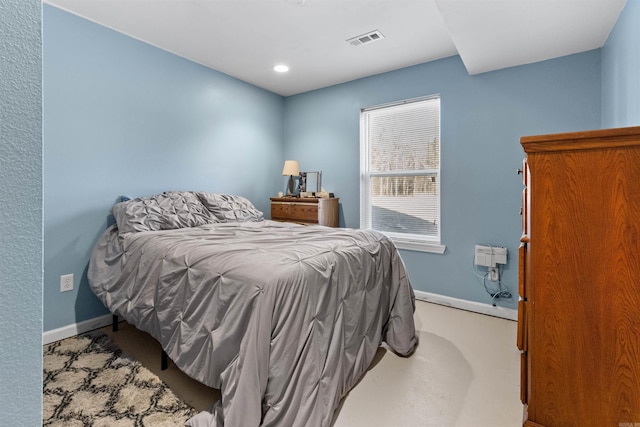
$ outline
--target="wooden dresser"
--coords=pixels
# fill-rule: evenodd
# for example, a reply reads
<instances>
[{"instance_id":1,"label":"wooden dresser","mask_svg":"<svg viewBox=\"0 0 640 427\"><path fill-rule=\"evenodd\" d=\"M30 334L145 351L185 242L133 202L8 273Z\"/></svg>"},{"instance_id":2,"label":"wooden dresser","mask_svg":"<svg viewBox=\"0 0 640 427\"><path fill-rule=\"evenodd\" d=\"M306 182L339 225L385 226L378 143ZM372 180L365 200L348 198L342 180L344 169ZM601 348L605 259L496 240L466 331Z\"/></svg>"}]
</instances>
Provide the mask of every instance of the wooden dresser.
<instances>
[{"instance_id":1,"label":"wooden dresser","mask_svg":"<svg viewBox=\"0 0 640 427\"><path fill-rule=\"evenodd\" d=\"M313 198L275 197L271 199L271 219L275 221L280 221L293 222L303 224L318 224L333 227L339 227L339 198Z\"/></svg>"},{"instance_id":2,"label":"wooden dresser","mask_svg":"<svg viewBox=\"0 0 640 427\"><path fill-rule=\"evenodd\" d=\"M640 425L640 127L633 127L520 138L526 157L523 170L523 233L519 254L519 306L517 344L522 353L521 397L525 407L524 425L530 427L623 427Z\"/></svg>"}]
</instances>

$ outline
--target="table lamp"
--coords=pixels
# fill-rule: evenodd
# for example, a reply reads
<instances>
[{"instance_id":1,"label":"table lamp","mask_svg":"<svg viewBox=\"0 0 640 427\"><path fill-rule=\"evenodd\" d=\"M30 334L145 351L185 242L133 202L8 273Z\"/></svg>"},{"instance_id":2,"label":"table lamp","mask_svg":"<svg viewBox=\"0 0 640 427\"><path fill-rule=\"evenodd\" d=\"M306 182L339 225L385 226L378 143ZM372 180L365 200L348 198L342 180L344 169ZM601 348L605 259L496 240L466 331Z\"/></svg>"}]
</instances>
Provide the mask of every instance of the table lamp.
<instances>
[{"instance_id":1,"label":"table lamp","mask_svg":"<svg viewBox=\"0 0 640 427\"><path fill-rule=\"evenodd\" d=\"M299 175L300 171L298 161L292 160L286 160L284 164L282 175L285 176L289 175L288 188L288 194L289 196L293 195L294 185L293 175Z\"/></svg>"}]
</instances>

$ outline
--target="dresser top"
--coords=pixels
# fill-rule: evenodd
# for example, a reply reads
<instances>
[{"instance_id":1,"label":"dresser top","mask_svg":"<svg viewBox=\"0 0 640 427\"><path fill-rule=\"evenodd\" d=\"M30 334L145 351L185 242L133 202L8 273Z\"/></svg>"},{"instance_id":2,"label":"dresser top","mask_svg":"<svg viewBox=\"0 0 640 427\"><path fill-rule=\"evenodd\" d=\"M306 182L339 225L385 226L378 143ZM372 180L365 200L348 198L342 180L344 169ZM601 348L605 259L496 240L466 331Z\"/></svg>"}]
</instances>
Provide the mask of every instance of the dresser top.
<instances>
[{"instance_id":1,"label":"dresser top","mask_svg":"<svg viewBox=\"0 0 640 427\"><path fill-rule=\"evenodd\" d=\"M320 198L312 197L288 197L284 196L286 197L272 197L269 199L273 202L286 202L307 203L319 203L317 202L321 199ZM340 198L330 198L338 200Z\"/></svg>"},{"instance_id":2,"label":"dresser top","mask_svg":"<svg viewBox=\"0 0 640 427\"><path fill-rule=\"evenodd\" d=\"M623 128L616 128L554 134L545 135L527 136L521 137L520 142L526 153L560 151L588 150L593 149L612 148L640 146L640 127L627 127Z\"/></svg>"}]
</instances>

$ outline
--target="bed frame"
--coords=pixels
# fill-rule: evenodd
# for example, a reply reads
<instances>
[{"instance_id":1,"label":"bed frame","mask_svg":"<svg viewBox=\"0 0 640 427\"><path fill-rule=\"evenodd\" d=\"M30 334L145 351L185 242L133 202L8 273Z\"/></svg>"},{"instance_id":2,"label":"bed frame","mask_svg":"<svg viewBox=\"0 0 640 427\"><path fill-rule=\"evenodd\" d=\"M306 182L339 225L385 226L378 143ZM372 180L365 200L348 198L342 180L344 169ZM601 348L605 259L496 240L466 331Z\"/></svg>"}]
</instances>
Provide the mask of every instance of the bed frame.
<instances>
[{"instance_id":1,"label":"bed frame","mask_svg":"<svg viewBox=\"0 0 640 427\"><path fill-rule=\"evenodd\" d=\"M168 356L164 349L161 349L161 370L166 370L168 367ZM119 320L118 315L114 314L112 316L112 330L113 332L117 332L119 328L118 327Z\"/></svg>"}]
</instances>

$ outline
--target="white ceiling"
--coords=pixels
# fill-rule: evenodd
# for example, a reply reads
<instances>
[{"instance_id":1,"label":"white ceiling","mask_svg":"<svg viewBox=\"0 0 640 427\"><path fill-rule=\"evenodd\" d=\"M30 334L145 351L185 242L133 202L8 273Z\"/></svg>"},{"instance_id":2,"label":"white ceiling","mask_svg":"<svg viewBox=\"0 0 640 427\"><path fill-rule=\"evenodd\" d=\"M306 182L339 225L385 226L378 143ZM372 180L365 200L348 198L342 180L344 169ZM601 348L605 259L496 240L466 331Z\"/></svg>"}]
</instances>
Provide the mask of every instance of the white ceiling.
<instances>
[{"instance_id":1,"label":"white ceiling","mask_svg":"<svg viewBox=\"0 0 640 427\"><path fill-rule=\"evenodd\" d=\"M475 74L540 61L602 47L627 0L44 0L45 2L193 61L281 95L287 96L454 55L459 54L469 73ZM385 39L354 47L345 40L378 29ZM287 74L276 74L272 68L279 63L285 63L291 68Z\"/></svg>"}]
</instances>

